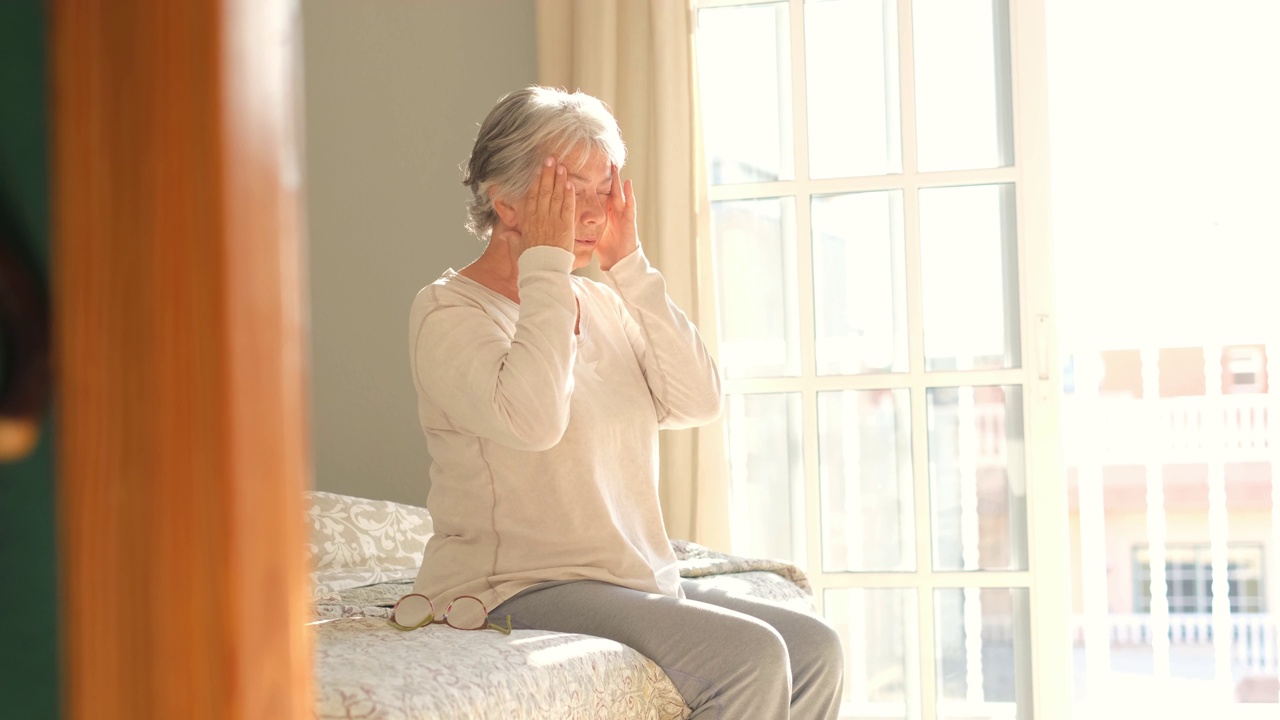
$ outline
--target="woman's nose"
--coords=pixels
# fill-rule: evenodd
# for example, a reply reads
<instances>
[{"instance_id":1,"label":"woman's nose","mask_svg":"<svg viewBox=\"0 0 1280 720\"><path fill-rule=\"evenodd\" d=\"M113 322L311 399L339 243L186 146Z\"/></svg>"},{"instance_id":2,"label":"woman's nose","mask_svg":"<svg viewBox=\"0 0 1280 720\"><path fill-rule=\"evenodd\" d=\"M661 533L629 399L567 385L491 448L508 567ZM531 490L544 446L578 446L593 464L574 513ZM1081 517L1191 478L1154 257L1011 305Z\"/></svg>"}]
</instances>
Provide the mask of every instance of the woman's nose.
<instances>
[{"instance_id":1,"label":"woman's nose","mask_svg":"<svg viewBox=\"0 0 1280 720\"><path fill-rule=\"evenodd\" d=\"M602 199L599 194L593 192L591 193L585 193L579 204L581 222L585 224L597 224L603 221L605 216L605 207Z\"/></svg>"}]
</instances>

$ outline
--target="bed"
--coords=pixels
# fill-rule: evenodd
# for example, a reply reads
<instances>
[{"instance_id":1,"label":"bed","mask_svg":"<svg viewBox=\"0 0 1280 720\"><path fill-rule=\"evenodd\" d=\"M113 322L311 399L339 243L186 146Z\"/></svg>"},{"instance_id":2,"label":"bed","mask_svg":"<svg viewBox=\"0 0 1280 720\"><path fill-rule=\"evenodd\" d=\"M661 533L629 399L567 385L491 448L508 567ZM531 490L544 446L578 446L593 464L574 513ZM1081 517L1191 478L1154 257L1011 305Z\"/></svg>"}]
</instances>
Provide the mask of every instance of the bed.
<instances>
[{"instance_id":1,"label":"bed","mask_svg":"<svg viewBox=\"0 0 1280 720\"><path fill-rule=\"evenodd\" d=\"M386 625L392 604L410 590L433 526L425 508L322 492L308 494L307 512L313 568L312 605L314 616L316 717L325 720L434 720L454 718L557 719L565 718L671 720L688 717L689 711L659 666L625 645L590 636L518 629L509 635L489 631L467 632L436 626L405 634ZM672 541L683 575L802 609L813 609L808 584L801 570L783 562L727 556L689 542Z\"/></svg>"}]
</instances>

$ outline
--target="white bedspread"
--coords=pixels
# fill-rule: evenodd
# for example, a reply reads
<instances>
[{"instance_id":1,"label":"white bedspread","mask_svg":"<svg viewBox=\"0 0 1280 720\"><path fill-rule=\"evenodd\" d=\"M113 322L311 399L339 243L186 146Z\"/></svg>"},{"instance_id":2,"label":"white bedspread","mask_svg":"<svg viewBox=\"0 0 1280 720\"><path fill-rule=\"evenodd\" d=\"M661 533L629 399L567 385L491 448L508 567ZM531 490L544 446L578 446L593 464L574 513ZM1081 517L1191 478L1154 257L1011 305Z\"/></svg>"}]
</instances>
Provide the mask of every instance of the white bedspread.
<instances>
[{"instance_id":1,"label":"white bedspread","mask_svg":"<svg viewBox=\"0 0 1280 720\"><path fill-rule=\"evenodd\" d=\"M459 631L438 624L405 633L386 625L394 601L410 591L432 523L422 508L323 493L310 493L311 552L316 564L312 598L314 613L316 717L322 720L557 720L579 718L586 720L686 719L690 712L662 669L628 646L596 637L519 629L507 635L494 631ZM672 542L684 577L695 577L729 591L748 594L803 609L812 609L807 580L797 568L782 562L725 556L689 542Z\"/></svg>"},{"instance_id":2,"label":"white bedspread","mask_svg":"<svg viewBox=\"0 0 1280 720\"><path fill-rule=\"evenodd\" d=\"M379 618L347 618L321 621L315 626L317 647L315 669L317 681L316 718L325 719L407 720L449 718L558 718L638 718L670 720L687 717L688 710L662 670L634 650L615 642L594 637L518 629L509 636L493 631L459 631L437 626L409 633L394 630Z\"/></svg>"}]
</instances>

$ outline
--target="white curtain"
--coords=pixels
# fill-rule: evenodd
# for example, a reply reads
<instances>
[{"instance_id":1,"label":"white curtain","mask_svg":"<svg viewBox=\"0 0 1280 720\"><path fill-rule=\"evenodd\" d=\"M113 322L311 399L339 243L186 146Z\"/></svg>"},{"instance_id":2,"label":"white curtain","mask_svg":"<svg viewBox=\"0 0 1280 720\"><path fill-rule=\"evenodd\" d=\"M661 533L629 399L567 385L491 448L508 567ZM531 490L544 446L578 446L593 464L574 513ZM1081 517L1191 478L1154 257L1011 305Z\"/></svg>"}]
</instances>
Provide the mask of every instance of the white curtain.
<instances>
[{"instance_id":1,"label":"white curtain","mask_svg":"<svg viewBox=\"0 0 1280 720\"><path fill-rule=\"evenodd\" d=\"M687 0L537 0L539 83L592 94L612 106L628 148L628 163L622 174L634 181L639 209L639 233L647 256L666 278L670 295L698 326L714 354L717 328L708 249L698 247L699 228L709 229L709 211L697 124L692 10ZM722 420L701 428L661 433L661 498L669 536L693 540L720 550L729 550L729 496Z\"/></svg>"}]
</instances>

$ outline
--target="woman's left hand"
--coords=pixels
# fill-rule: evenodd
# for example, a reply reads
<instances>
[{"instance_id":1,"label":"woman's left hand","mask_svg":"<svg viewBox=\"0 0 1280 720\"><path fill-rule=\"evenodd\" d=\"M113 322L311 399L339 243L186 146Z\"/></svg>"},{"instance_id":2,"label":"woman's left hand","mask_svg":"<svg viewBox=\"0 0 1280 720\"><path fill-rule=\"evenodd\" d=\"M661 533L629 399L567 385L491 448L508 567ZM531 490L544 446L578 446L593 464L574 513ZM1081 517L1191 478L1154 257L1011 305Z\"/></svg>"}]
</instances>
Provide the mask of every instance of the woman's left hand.
<instances>
[{"instance_id":1,"label":"woman's left hand","mask_svg":"<svg viewBox=\"0 0 1280 720\"><path fill-rule=\"evenodd\" d=\"M612 168L612 185L607 207L607 228L598 245L596 252L601 270L607 271L616 263L635 251L638 245L636 223L636 204L632 181L621 182L619 169L615 164Z\"/></svg>"}]
</instances>

